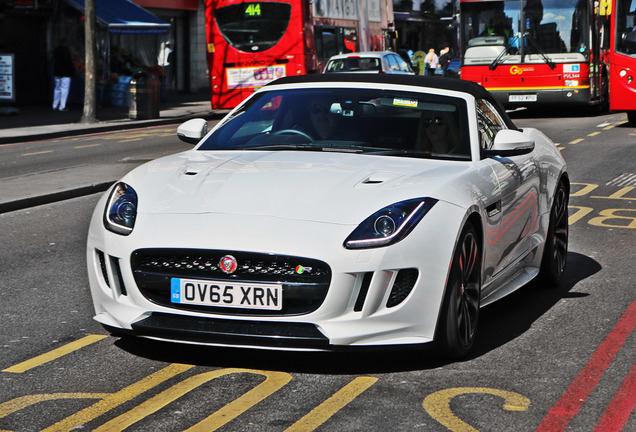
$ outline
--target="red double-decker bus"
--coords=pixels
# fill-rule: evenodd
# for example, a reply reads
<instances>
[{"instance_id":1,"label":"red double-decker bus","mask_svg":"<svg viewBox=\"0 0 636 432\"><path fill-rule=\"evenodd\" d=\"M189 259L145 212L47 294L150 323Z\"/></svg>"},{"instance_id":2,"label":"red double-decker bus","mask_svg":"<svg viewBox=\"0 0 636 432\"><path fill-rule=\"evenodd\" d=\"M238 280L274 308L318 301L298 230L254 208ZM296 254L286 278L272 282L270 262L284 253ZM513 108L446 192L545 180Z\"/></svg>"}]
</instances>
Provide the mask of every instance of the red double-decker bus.
<instances>
[{"instance_id":1,"label":"red double-decker bus","mask_svg":"<svg viewBox=\"0 0 636 432\"><path fill-rule=\"evenodd\" d=\"M605 54L605 60L609 67L609 95L610 111L626 111L630 123L636 123L636 0L612 0L600 2L599 14L611 23L611 27L609 47Z\"/></svg>"},{"instance_id":2,"label":"red double-decker bus","mask_svg":"<svg viewBox=\"0 0 636 432\"><path fill-rule=\"evenodd\" d=\"M393 0L287 0L205 0L206 14L206 27L212 108L233 108L256 89L273 80L285 76L321 72L328 58L335 54L362 51L382 51L392 47Z\"/></svg>"},{"instance_id":3,"label":"red double-decker bus","mask_svg":"<svg viewBox=\"0 0 636 432\"><path fill-rule=\"evenodd\" d=\"M479 83L489 90L505 107L526 106L540 104L599 104L606 107L609 97L609 73L604 55L603 42L609 38L609 30L599 17L594 0L460 0L460 42L462 49L461 78Z\"/></svg>"}]
</instances>

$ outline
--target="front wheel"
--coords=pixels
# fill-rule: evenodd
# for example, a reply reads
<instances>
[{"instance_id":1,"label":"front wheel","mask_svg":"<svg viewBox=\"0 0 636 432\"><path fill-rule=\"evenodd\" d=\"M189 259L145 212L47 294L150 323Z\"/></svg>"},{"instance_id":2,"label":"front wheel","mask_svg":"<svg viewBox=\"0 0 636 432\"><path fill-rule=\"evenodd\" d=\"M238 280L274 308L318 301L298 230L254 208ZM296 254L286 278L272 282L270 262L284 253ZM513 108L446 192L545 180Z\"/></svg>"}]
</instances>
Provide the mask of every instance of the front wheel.
<instances>
[{"instance_id":1,"label":"front wheel","mask_svg":"<svg viewBox=\"0 0 636 432\"><path fill-rule=\"evenodd\" d=\"M568 245L568 202L569 196L566 187L561 181L557 188L550 213L550 220L539 275L543 284L552 287L558 287L561 283L566 264Z\"/></svg>"},{"instance_id":2,"label":"front wheel","mask_svg":"<svg viewBox=\"0 0 636 432\"><path fill-rule=\"evenodd\" d=\"M441 354L449 358L456 359L466 356L474 343L479 316L481 283L481 250L476 232L473 226L469 224L464 229L461 235L455 251L446 289L440 322L439 332L437 337Z\"/></svg>"}]
</instances>

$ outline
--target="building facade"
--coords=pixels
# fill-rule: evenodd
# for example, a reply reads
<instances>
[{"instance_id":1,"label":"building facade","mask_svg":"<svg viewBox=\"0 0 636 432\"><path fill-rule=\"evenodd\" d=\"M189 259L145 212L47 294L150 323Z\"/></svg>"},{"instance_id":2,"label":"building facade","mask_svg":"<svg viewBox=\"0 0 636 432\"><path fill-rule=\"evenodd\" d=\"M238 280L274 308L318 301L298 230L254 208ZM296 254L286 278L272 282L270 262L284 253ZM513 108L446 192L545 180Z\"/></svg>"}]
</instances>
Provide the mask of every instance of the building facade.
<instances>
[{"instance_id":1,"label":"building facade","mask_svg":"<svg viewBox=\"0 0 636 432\"><path fill-rule=\"evenodd\" d=\"M142 69L162 77L162 90L168 94L173 91L194 93L209 89L207 67L203 0L95 0L97 13L96 25L98 98L100 104L112 103L111 92L112 85ZM72 80L70 103L79 103L83 102L84 34L84 0L0 0L0 54L12 55L14 105L47 104L52 101L52 52L62 39L66 40L76 67L76 73ZM171 50L170 63L166 59Z\"/></svg>"}]
</instances>

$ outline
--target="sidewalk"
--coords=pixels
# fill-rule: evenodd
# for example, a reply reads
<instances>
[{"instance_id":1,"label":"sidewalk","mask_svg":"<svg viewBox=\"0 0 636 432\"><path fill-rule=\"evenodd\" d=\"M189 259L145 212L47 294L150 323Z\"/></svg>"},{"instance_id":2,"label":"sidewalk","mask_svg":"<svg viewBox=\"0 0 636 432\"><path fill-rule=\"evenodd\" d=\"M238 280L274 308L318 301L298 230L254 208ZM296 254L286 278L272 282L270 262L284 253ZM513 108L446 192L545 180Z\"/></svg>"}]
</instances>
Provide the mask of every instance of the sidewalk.
<instances>
[{"instance_id":1,"label":"sidewalk","mask_svg":"<svg viewBox=\"0 0 636 432\"><path fill-rule=\"evenodd\" d=\"M0 145L12 143L49 139L115 130L120 130L155 125L178 123L197 117L209 119L219 118L228 111L215 111L211 109L209 91L193 94L169 94L167 101L160 103L160 115L158 119L140 120L129 119L129 108L115 106L97 107L96 114L97 122L92 124L84 124L80 123L84 106L78 105L68 105L69 111L64 112L54 111L49 107L41 105L33 106L16 107L19 113L12 115L0 115Z\"/></svg>"},{"instance_id":2,"label":"sidewalk","mask_svg":"<svg viewBox=\"0 0 636 432\"><path fill-rule=\"evenodd\" d=\"M98 122L91 124L80 124L83 106L71 105L68 112L53 111L50 107L40 106L18 107L19 113L12 115L0 115L0 146L23 142L47 140L51 139L166 124L178 124L193 118L203 118L207 120L220 119L227 111L215 111L211 109L208 92L195 94L177 94L169 96L168 101L160 103L160 114L158 119L134 120L129 118L129 111L127 107L98 107L96 115ZM0 196L0 214L25 208L80 196L106 190L110 185L134 167L129 163L86 165L10 178L1 179Z\"/></svg>"}]
</instances>

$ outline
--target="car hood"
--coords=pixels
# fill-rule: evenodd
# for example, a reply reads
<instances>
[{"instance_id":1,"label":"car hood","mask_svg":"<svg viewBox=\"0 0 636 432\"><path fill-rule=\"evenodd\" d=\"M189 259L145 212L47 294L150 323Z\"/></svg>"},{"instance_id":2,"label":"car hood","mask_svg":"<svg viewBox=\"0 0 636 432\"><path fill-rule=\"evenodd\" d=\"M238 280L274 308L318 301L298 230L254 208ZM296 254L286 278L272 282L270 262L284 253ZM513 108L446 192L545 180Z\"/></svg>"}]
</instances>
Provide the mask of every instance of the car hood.
<instances>
[{"instance_id":1,"label":"car hood","mask_svg":"<svg viewBox=\"0 0 636 432\"><path fill-rule=\"evenodd\" d=\"M207 152L194 150L152 161L134 170L123 179L138 192L140 213L188 214L211 213L264 216L340 224L357 224L371 214L387 205L406 199L418 197L431 197L442 199L451 192L447 186L471 164L464 162L453 162L412 158L309 151L275 151Z\"/></svg>"}]
</instances>

